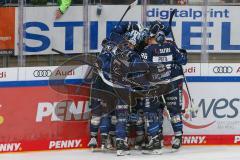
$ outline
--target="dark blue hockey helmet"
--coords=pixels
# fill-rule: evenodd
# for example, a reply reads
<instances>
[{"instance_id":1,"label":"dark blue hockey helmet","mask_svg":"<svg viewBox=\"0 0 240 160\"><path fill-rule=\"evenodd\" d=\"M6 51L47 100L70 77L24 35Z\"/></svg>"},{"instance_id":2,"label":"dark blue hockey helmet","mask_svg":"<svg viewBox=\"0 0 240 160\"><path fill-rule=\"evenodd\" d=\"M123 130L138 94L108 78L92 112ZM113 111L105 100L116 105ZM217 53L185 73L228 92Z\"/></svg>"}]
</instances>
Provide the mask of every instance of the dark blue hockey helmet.
<instances>
[{"instance_id":1,"label":"dark blue hockey helmet","mask_svg":"<svg viewBox=\"0 0 240 160\"><path fill-rule=\"evenodd\" d=\"M109 37L109 40L117 44L122 43L124 40L125 42L125 39L122 35L115 32L112 32Z\"/></svg>"},{"instance_id":2,"label":"dark blue hockey helmet","mask_svg":"<svg viewBox=\"0 0 240 160\"><path fill-rule=\"evenodd\" d=\"M122 35L123 34L127 32L129 28L130 24L129 22L120 22L122 23L115 26L114 27L111 32L117 33Z\"/></svg>"},{"instance_id":3,"label":"dark blue hockey helmet","mask_svg":"<svg viewBox=\"0 0 240 160\"><path fill-rule=\"evenodd\" d=\"M170 31L170 28L161 22L156 20L156 21L151 22L150 25L149 29L150 35L150 37L152 37L156 36L159 31L162 31L165 35L165 36L169 35Z\"/></svg>"},{"instance_id":4,"label":"dark blue hockey helmet","mask_svg":"<svg viewBox=\"0 0 240 160\"><path fill-rule=\"evenodd\" d=\"M165 33L163 31L159 31L155 36L156 40L159 44L163 44L165 40Z\"/></svg>"}]
</instances>

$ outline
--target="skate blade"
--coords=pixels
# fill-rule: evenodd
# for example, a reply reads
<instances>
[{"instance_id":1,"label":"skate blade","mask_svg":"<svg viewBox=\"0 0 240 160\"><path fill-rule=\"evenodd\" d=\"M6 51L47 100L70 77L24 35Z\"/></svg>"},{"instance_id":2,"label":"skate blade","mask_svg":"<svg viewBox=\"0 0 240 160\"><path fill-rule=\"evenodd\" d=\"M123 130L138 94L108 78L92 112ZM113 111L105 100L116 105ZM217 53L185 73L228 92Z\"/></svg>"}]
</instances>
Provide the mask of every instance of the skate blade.
<instances>
[{"instance_id":1,"label":"skate blade","mask_svg":"<svg viewBox=\"0 0 240 160\"><path fill-rule=\"evenodd\" d=\"M162 149L156 149L154 150L149 150L151 151L147 150L143 150L142 153L143 154L156 155L161 155L163 153Z\"/></svg>"},{"instance_id":2,"label":"skate blade","mask_svg":"<svg viewBox=\"0 0 240 160\"><path fill-rule=\"evenodd\" d=\"M119 156L130 155L130 151L118 150L117 151L117 156Z\"/></svg>"},{"instance_id":3,"label":"skate blade","mask_svg":"<svg viewBox=\"0 0 240 160\"><path fill-rule=\"evenodd\" d=\"M116 150L114 149L109 149L103 148L105 149L99 148L95 148L94 147L93 152L94 152L98 153L96 152L104 153L116 153Z\"/></svg>"},{"instance_id":4,"label":"skate blade","mask_svg":"<svg viewBox=\"0 0 240 160\"><path fill-rule=\"evenodd\" d=\"M95 147L90 147L91 151L94 152L95 152L96 147L95 149Z\"/></svg>"}]
</instances>

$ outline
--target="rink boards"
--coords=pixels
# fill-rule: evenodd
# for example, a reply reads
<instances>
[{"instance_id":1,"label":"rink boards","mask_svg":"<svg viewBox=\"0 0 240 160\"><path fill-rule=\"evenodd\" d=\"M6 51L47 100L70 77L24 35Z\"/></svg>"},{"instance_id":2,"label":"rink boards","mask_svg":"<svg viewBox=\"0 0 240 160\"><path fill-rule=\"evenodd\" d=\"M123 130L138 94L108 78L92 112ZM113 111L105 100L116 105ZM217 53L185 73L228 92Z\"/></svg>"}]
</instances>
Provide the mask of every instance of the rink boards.
<instances>
[{"instance_id":1,"label":"rink boards","mask_svg":"<svg viewBox=\"0 0 240 160\"><path fill-rule=\"evenodd\" d=\"M101 43L104 38L109 36L110 32L115 25L117 25L119 20L126 9L128 5L102 5L102 10L101 15L96 15L99 5L88 5L88 15L85 12L83 6L73 6L62 16L60 20L54 20L55 12L58 6L44 6L24 7L23 26L24 55L42 55L57 54L51 51L52 48L58 49L65 53L81 53L85 52L84 46L87 44L89 52L99 52L101 49ZM202 53L202 34L204 14L204 8L201 6L158 5L157 5L148 5L146 8L146 17L147 21L161 20L163 22L168 23L170 12L174 9L178 9L173 19L173 31L179 48L185 48L191 53ZM240 42L238 36L240 32L238 29L239 23L239 6L208 6L207 19L208 23L207 28L208 35L207 37L208 53L239 53L240 49ZM9 7L5 8L1 7L0 12L1 16L0 21L6 22L0 24L0 28L3 32L0 38L1 42L0 53L18 55L18 49L19 37L18 30L20 22L19 19L18 7ZM138 5L131 9L124 18L123 21L142 22L142 18L144 15L144 11L141 5ZM88 16L89 26L88 31L89 38L83 43L85 35L86 27L84 30L84 16ZM6 23L8 27L4 27ZM112 12L114 9L114 15Z\"/></svg>"},{"instance_id":2,"label":"rink boards","mask_svg":"<svg viewBox=\"0 0 240 160\"><path fill-rule=\"evenodd\" d=\"M87 66L75 66L61 67L54 66L50 67L34 67L12 68L0 68L0 128L1 132L0 141L0 152L13 152L39 150L48 150L78 148L86 148L89 137L88 121L90 109L88 108L89 104L89 84L83 84L83 77L86 72ZM240 124L239 118L240 104L240 84L239 69L240 65L236 64L205 64L193 63L184 68L187 78L190 91L198 110L197 116L190 118L189 112L184 114L184 132L183 143L186 145L206 145L221 144L236 145L240 144L240 132L239 128ZM165 143L169 145L171 138L172 131L169 122L165 118L164 125ZM183 102L185 108L190 107L189 99L185 89L183 93L184 97Z\"/></svg>"}]
</instances>

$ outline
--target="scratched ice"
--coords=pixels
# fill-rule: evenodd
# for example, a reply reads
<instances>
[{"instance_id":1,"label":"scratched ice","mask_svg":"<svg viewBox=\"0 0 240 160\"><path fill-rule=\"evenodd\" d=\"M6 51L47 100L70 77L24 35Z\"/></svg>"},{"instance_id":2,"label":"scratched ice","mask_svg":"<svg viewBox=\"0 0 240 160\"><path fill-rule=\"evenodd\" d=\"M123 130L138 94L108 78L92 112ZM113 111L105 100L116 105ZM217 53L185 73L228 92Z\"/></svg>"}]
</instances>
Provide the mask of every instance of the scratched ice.
<instances>
[{"instance_id":1,"label":"scratched ice","mask_svg":"<svg viewBox=\"0 0 240 160\"><path fill-rule=\"evenodd\" d=\"M16 153L12 153L0 154L0 160L240 160L240 146L184 146L181 150L175 153L170 153L169 148L165 148L163 155L143 155L138 151L132 151L130 155L121 157L117 157L115 153L105 153L97 152L93 153L89 150L76 150L54 151L34 152Z\"/></svg>"}]
</instances>

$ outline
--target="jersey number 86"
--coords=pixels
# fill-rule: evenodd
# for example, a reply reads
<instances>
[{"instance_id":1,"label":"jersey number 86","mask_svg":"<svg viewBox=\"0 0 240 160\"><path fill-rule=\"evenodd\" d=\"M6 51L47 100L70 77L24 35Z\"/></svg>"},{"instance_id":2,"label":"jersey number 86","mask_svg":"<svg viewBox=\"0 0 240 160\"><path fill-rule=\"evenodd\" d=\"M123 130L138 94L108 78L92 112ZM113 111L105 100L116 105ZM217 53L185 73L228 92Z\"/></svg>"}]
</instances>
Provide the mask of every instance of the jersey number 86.
<instances>
[{"instance_id":1,"label":"jersey number 86","mask_svg":"<svg viewBox=\"0 0 240 160\"><path fill-rule=\"evenodd\" d=\"M148 59L147 53L141 53L141 57L146 60Z\"/></svg>"}]
</instances>

